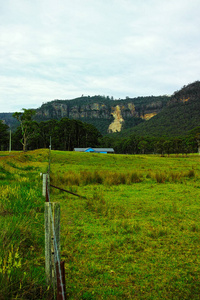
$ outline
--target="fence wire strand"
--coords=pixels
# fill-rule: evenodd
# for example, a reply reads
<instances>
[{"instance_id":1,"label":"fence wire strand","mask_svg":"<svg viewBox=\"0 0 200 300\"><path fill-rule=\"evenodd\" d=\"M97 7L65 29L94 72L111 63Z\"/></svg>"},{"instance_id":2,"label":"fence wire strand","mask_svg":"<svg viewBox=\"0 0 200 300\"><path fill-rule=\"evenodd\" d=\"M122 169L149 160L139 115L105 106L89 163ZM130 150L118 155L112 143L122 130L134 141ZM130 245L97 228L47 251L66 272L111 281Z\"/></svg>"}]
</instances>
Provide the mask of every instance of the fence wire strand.
<instances>
[{"instance_id":1,"label":"fence wire strand","mask_svg":"<svg viewBox=\"0 0 200 300\"><path fill-rule=\"evenodd\" d=\"M56 261L54 258L54 271L55 277L57 277L56 264L57 261L60 282L62 297L63 300L65 300L64 284L63 284L61 268L60 263L61 263L58 251L58 246L56 238L55 226L54 221L52 209L52 206L50 196L50 177L51 159L51 140L50 138L49 155L48 172L47 186L47 190L49 203L50 211L51 224L52 224L53 239L54 253L56 253Z\"/></svg>"}]
</instances>

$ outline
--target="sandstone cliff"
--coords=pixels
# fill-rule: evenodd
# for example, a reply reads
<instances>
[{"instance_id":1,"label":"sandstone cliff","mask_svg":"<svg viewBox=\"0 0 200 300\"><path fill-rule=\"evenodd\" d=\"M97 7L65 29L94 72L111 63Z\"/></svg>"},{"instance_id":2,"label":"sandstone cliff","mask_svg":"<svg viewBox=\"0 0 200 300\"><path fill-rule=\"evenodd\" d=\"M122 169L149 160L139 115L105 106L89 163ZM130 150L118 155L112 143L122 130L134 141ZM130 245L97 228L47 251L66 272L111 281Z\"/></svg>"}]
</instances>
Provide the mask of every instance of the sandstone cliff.
<instances>
[{"instance_id":1,"label":"sandstone cliff","mask_svg":"<svg viewBox=\"0 0 200 300\"><path fill-rule=\"evenodd\" d=\"M128 98L120 100L115 100L102 96L95 96L91 97L82 97L70 100L55 100L45 103L39 108L36 111L36 121L46 121L52 119L58 120L65 117L68 118L81 120L85 122L93 124L102 134L106 134L109 132L119 132L123 130L137 125L144 120L149 120L163 110L171 98L167 96L163 96L155 97L154 96L133 98ZM14 130L15 130L18 125L16 119L12 118L12 113L2 113L0 116L1 119Z\"/></svg>"},{"instance_id":2,"label":"sandstone cliff","mask_svg":"<svg viewBox=\"0 0 200 300\"><path fill-rule=\"evenodd\" d=\"M64 117L72 119L78 119L95 125L103 134L111 132L121 131L125 127L127 128L128 121L131 125L131 120L148 120L156 115L165 107L170 97L165 96L155 97L151 96L151 97L130 98L123 100L113 100L99 96L95 96L93 97L82 97L71 100L56 100L43 104L37 111L36 119L39 120L60 119Z\"/></svg>"}]
</instances>

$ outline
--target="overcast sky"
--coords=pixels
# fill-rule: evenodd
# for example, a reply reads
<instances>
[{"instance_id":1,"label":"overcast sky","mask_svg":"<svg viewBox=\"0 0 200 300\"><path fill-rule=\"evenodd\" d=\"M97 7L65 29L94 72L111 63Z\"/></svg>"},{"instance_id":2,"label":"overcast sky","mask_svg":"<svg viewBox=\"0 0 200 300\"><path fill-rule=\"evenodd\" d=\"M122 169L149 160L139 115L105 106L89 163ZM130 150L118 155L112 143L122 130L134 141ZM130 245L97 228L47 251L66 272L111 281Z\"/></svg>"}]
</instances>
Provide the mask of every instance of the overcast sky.
<instances>
[{"instance_id":1,"label":"overcast sky","mask_svg":"<svg viewBox=\"0 0 200 300\"><path fill-rule=\"evenodd\" d=\"M130 97L171 94L183 86L200 79L200 0L60 0L0 0L0 112L12 112L19 111L23 108L39 108L43 103L56 99L72 99L84 95L99 95L112 96L116 99Z\"/></svg>"}]
</instances>

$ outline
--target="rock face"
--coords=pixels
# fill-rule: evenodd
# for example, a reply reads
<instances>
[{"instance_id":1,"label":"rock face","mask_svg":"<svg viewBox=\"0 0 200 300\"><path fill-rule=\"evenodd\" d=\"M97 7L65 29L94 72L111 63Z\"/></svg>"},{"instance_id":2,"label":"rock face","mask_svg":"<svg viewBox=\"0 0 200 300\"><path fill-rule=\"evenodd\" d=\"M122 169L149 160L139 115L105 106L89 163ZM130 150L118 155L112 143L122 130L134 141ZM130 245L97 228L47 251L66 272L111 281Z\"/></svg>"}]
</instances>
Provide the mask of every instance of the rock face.
<instances>
[{"instance_id":1,"label":"rock face","mask_svg":"<svg viewBox=\"0 0 200 300\"><path fill-rule=\"evenodd\" d=\"M110 114L112 114L114 118L114 121L110 124L108 128L108 132L120 132L122 128L122 125L124 121L124 119L122 118L120 106L118 104L114 109L113 107L114 111Z\"/></svg>"},{"instance_id":2,"label":"rock face","mask_svg":"<svg viewBox=\"0 0 200 300\"><path fill-rule=\"evenodd\" d=\"M157 97L145 97L121 100L113 100L100 96L88 97L82 97L71 100L56 100L43 104L37 111L36 116L36 120L41 121L52 119L56 119L58 120L64 117L72 119L78 119L95 125L100 132L104 134L110 132L120 132L126 124L127 120L131 123L131 119L149 120L151 118L161 111L168 101L168 97L163 96Z\"/></svg>"},{"instance_id":3,"label":"rock face","mask_svg":"<svg viewBox=\"0 0 200 300\"><path fill-rule=\"evenodd\" d=\"M157 113L155 112L151 112L153 113L148 113L143 116L142 119L147 120L148 120L157 115Z\"/></svg>"}]
</instances>

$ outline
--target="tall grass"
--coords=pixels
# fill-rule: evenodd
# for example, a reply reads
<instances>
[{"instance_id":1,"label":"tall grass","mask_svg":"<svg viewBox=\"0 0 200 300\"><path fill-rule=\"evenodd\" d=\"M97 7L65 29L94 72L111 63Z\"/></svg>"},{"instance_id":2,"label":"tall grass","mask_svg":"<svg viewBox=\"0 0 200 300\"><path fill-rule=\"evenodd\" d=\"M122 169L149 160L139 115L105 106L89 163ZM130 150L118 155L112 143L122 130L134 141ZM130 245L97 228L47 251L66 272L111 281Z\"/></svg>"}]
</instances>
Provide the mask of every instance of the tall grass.
<instances>
[{"instance_id":1,"label":"tall grass","mask_svg":"<svg viewBox=\"0 0 200 300\"><path fill-rule=\"evenodd\" d=\"M148 171L147 173L143 171L132 171L124 172L96 170L94 171L85 170L78 172L73 171L69 170L68 172L51 173L51 180L54 185L62 186L63 185L70 186L77 185L75 186L91 185L95 184L96 185L106 185L110 186L115 185L128 185L136 183L140 183L146 179L151 179L159 183L173 182L174 183L182 182L186 178L195 178L195 172L193 169L187 171L177 172L167 171L169 172L157 171Z\"/></svg>"},{"instance_id":2,"label":"tall grass","mask_svg":"<svg viewBox=\"0 0 200 300\"><path fill-rule=\"evenodd\" d=\"M138 183L142 181L142 177L141 173L136 171L124 173L111 171L96 171L98 170L93 171L83 170L85 171L80 171L79 173L72 171L65 172L61 173L51 173L51 182L56 185L68 185L66 186L74 185L78 185L76 186L83 185L99 184L106 185L114 185L127 184Z\"/></svg>"},{"instance_id":3,"label":"tall grass","mask_svg":"<svg viewBox=\"0 0 200 300\"><path fill-rule=\"evenodd\" d=\"M0 184L1 188L0 209L0 231L1 229L0 244L4 246L0 248L0 299L51 299L51 295L46 286L44 270L44 234L43 230L44 218L43 214L44 210L43 199L41 193L41 185L40 172L46 169L47 165L41 162L35 162L37 155L41 160L41 156L45 151L39 153L35 152L24 157L22 153L14 157L9 157L1 158L0 163ZM45 162L46 155L42 158Z\"/></svg>"},{"instance_id":4,"label":"tall grass","mask_svg":"<svg viewBox=\"0 0 200 300\"><path fill-rule=\"evenodd\" d=\"M148 173L146 177L154 180L158 183L173 182L173 183L184 182L182 181L186 178L195 178L195 172L192 168L192 170L177 172L170 171L166 172L160 171L152 171Z\"/></svg>"}]
</instances>

